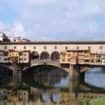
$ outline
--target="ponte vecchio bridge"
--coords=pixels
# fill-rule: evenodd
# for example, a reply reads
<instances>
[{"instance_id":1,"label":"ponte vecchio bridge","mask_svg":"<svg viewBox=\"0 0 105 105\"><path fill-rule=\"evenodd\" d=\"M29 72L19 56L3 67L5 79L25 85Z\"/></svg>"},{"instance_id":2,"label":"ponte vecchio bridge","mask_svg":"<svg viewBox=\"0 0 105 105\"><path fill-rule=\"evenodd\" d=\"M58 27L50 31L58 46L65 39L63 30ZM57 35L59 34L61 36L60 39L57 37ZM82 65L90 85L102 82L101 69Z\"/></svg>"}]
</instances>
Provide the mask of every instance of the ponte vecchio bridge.
<instances>
[{"instance_id":1,"label":"ponte vecchio bridge","mask_svg":"<svg viewBox=\"0 0 105 105\"><path fill-rule=\"evenodd\" d=\"M48 66L60 68L65 71L70 75L71 80L78 80L79 78L84 79L84 76L80 76L80 74L85 72L91 68L94 67L104 67L105 65L105 42L103 41L50 41L37 41L35 42L1 42L0 45L0 66L5 68L5 67L13 71L13 78L15 78L15 76L18 70L21 66L21 70L23 71L30 68L33 68L40 65L48 65Z\"/></svg>"},{"instance_id":2,"label":"ponte vecchio bridge","mask_svg":"<svg viewBox=\"0 0 105 105\"><path fill-rule=\"evenodd\" d=\"M104 68L105 66L105 41L39 41L33 42L28 41L24 42L0 42L0 68L8 69L8 70L12 71L12 79L14 82L14 86L18 87L19 83L21 83L22 77L22 73L27 70L31 70L34 68L42 66L47 66L57 68L66 72L67 72L70 78L70 85L71 91L76 92L78 91L78 88L81 88L79 83L78 85L78 82L79 80L84 81L84 73L94 67L100 67ZM27 79L30 79L30 75L29 78Z\"/></svg>"}]
</instances>

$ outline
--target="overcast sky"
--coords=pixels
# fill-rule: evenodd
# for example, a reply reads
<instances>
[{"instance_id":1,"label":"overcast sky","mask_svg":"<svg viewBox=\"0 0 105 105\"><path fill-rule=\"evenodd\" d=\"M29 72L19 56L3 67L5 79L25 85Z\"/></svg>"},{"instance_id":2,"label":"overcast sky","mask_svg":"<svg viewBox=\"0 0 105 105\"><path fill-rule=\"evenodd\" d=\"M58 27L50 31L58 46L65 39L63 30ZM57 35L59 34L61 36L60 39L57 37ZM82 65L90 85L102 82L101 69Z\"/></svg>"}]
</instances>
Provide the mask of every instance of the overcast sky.
<instances>
[{"instance_id":1,"label":"overcast sky","mask_svg":"<svg viewBox=\"0 0 105 105\"><path fill-rule=\"evenodd\" d=\"M28 38L32 40L105 40L105 0L0 0L0 31L5 33L10 36L20 36Z\"/></svg>"}]
</instances>

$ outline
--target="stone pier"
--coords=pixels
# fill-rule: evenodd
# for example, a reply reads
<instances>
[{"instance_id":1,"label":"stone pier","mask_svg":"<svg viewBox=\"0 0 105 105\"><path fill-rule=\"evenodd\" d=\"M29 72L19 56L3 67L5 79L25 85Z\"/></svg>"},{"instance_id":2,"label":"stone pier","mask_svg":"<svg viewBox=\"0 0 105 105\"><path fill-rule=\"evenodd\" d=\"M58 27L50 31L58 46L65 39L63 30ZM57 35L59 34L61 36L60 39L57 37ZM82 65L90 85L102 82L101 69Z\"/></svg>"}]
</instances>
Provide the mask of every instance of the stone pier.
<instances>
[{"instance_id":1,"label":"stone pier","mask_svg":"<svg viewBox=\"0 0 105 105\"><path fill-rule=\"evenodd\" d=\"M70 83L69 88L70 86L69 90L70 88L70 98L71 102L70 105L78 105L78 101L79 87L80 89L79 85L80 81L79 82L80 78L80 74L79 70L80 72L79 68L78 64L77 66L71 65L70 65L70 67L69 71L70 69L69 73L70 79Z\"/></svg>"},{"instance_id":2,"label":"stone pier","mask_svg":"<svg viewBox=\"0 0 105 105\"><path fill-rule=\"evenodd\" d=\"M16 64L14 64L16 63L12 64L13 68L13 86L14 88L18 88L21 84L22 76L21 72L22 72L21 68Z\"/></svg>"}]
</instances>

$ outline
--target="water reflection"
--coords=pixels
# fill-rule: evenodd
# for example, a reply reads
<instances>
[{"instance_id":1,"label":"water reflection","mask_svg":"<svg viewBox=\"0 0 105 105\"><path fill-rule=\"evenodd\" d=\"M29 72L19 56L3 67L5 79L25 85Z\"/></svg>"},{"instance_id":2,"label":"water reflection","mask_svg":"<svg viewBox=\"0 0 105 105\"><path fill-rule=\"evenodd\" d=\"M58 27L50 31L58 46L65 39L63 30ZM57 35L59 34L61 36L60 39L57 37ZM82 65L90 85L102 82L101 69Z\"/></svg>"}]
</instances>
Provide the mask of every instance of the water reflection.
<instances>
[{"instance_id":1,"label":"water reflection","mask_svg":"<svg viewBox=\"0 0 105 105\"><path fill-rule=\"evenodd\" d=\"M49 101L53 102L54 103L59 103L60 101L60 94L59 93L55 93L45 92L47 93L43 93L42 92L41 97L42 102L47 103Z\"/></svg>"},{"instance_id":2,"label":"water reflection","mask_svg":"<svg viewBox=\"0 0 105 105\"><path fill-rule=\"evenodd\" d=\"M49 87L54 88L54 87L58 88L63 87L67 87L69 82L69 78L68 73L63 70L56 67L46 65L42 65L40 66L34 67L30 69L23 71L22 76L23 81L30 86L37 87L35 88L39 87L37 88L42 87L40 88Z\"/></svg>"},{"instance_id":3,"label":"water reflection","mask_svg":"<svg viewBox=\"0 0 105 105\"><path fill-rule=\"evenodd\" d=\"M69 91L71 91L70 88L69 89L70 85L70 78L68 74L69 73L67 73L62 70L57 69L48 67L43 68L42 66L42 68L32 69L24 71L24 73L22 75L23 82L26 82L29 86L30 88L31 86L31 90L30 94L31 98L29 99L37 101L40 98L44 104L45 105L51 105L47 102L51 101L53 105L60 105L60 102L62 102L62 105L63 105L63 102L65 105L66 100L68 103L71 97L70 98L68 90ZM100 68L95 68L90 70L85 73L85 82L93 86L102 87L100 88L105 88L105 72ZM6 81L10 79L7 79L11 77L10 74L12 74L8 71L5 71L4 73L4 69L2 69L0 75L0 84L2 84L2 81ZM48 85L51 86L59 88L63 88L64 89L57 89L55 92L55 89L45 89L44 87L43 92L40 88L39 92L36 88L39 84L37 84L35 85L35 82L42 84L46 86ZM78 95L78 83L73 81L73 83L71 87L75 86L74 87L73 90L75 91L72 91L76 93L75 94L76 98ZM1 99L5 97L5 96L1 90L0 95L0 97ZM61 90L66 90L65 88L69 88L64 94ZM58 91L60 91L60 93L55 93ZM5 75L8 78L4 78ZM69 99L65 99L66 96ZM23 80L26 79L26 81ZM32 82L31 80L32 78ZM33 83L34 85L32 85ZM41 84L40 86L42 86ZM39 105L38 103L37 105Z\"/></svg>"},{"instance_id":4,"label":"water reflection","mask_svg":"<svg viewBox=\"0 0 105 105\"><path fill-rule=\"evenodd\" d=\"M60 87L64 88L62 87L68 87L69 81L69 77L65 72L57 70L50 70L52 71L47 70L49 71L44 71L34 72L34 81L44 85L47 86L57 87L62 88Z\"/></svg>"},{"instance_id":5,"label":"water reflection","mask_svg":"<svg viewBox=\"0 0 105 105\"><path fill-rule=\"evenodd\" d=\"M66 87L64 88L68 87L69 83L69 76L65 76L67 77L62 78L64 77L61 77L60 81L54 84L54 87L62 87L62 88Z\"/></svg>"},{"instance_id":6,"label":"water reflection","mask_svg":"<svg viewBox=\"0 0 105 105\"><path fill-rule=\"evenodd\" d=\"M8 86L8 84L12 79L12 71L6 68L2 67L0 67L0 87L4 87Z\"/></svg>"},{"instance_id":7,"label":"water reflection","mask_svg":"<svg viewBox=\"0 0 105 105\"><path fill-rule=\"evenodd\" d=\"M60 95L56 93L55 93L51 95L51 101L55 103L59 103L60 99Z\"/></svg>"},{"instance_id":8,"label":"water reflection","mask_svg":"<svg viewBox=\"0 0 105 105\"><path fill-rule=\"evenodd\" d=\"M25 71L24 72L22 78L23 76L23 81L24 81L30 85L28 86L35 86L33 87L41 86L43 85L48 87L48 86L60 88L69 88L69 85L70 81L68 73L58 68L55 68L48 66L43 65L45 66L41 66L31 69L29 69ZM87 84L88 82L88 84L96 87L105 88L105 72L103 72L101 68L95 68L90 70L86 72L85 73L85 77L84 79ZM29 79L30 77L30 81Z\"/></svg>"},{"instance_id":9,"label":"water reflection","mask_svg":"<svg viewBox=\"0 0 105 105\"><path fill-rule=\"evenodd\" d=\"M105 88L105 72L103 72L101 68L95 68L91 70L90 70L85 73L85 82L93 86L95 86L101 88Z\"/></svg>"},{"instance_id":10,"label":"water reflection","mask_svg":"<svg viewBox=\"0 0 105 105\"><path fill-rule=\"evenodd\" d=\"M41 94L41 100L44 102L48 102L48 101L50 97L49 93L45 93Z\"/></svg>"}]
</instances>

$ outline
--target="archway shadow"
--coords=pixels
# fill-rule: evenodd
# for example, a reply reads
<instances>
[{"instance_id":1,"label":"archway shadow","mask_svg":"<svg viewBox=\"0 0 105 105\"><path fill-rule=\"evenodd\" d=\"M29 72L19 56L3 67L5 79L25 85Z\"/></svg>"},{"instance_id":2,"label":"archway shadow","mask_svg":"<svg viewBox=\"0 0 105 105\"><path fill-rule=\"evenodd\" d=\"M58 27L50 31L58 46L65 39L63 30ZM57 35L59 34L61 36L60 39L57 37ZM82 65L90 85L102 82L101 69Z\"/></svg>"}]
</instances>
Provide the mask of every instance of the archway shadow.
<instances>
[{"instance_id":1,"label":"archway shadow","mask_svg":"<svg viewBox=\"0 0 105 105\"><path fill-rule=\"evenodd\" d=\"M36 65L38 66L33 66L23 71L22 72L22 81L27 85L30 87L32 86L33 87L45 89L43 88L56 88L58 87L54 87L55 82L56 83L59 83L61 80L61 78L66 78L68 75L69 74L62 69L55 66L49 65Z\"/></svg>"},{"instance_id":2,"label":"archway shadow","mask_svg":"<svg viewBox=\"0 0 105 105\"><path fill-rule=\"evenodd\" d=\"M0 88L8 88L9 87L12 80L13 73L11 69L9 67L2 65L0 65Z\"/></svg>"}]
</instances>

